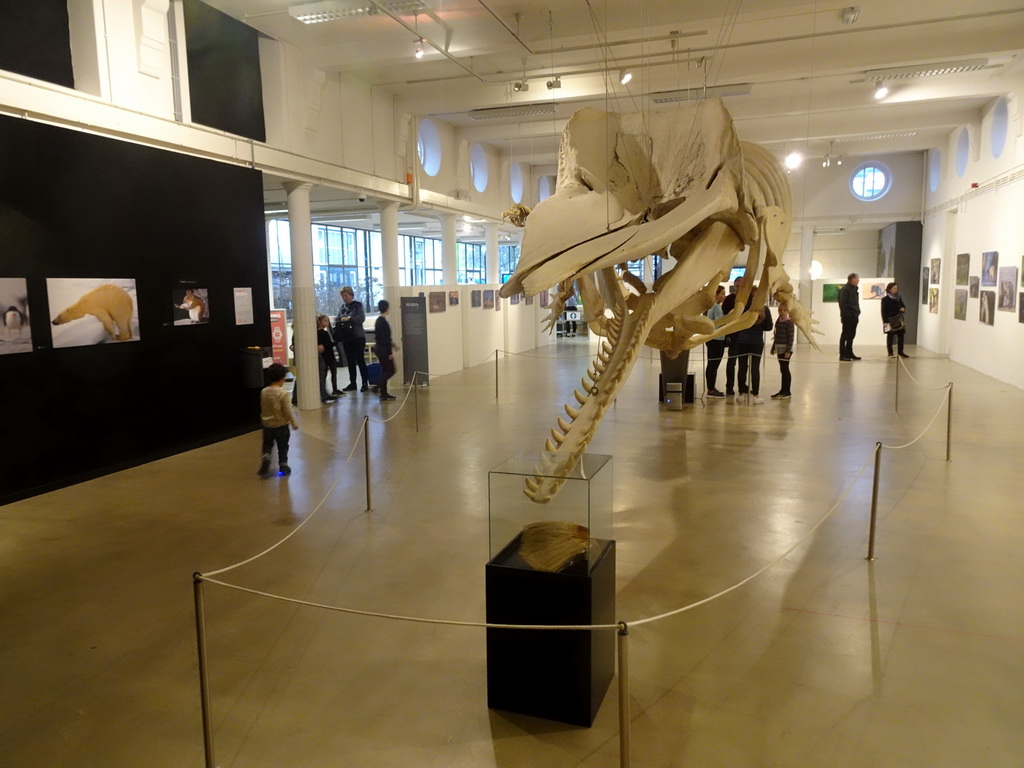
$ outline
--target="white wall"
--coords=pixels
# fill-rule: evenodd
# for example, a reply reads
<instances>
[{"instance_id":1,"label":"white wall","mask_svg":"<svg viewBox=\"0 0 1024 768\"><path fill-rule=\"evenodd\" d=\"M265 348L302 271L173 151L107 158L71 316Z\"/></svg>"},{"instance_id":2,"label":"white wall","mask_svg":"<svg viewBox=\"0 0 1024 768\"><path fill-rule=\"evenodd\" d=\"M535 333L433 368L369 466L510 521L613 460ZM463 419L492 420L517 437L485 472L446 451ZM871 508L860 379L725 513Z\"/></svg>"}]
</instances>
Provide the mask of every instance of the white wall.
<instances>
[{"instance_id":1,"label":"white wall","mask_svg":"<svg viewBox=\"0 0 1024 768\"><path fill-rule=\"evenodd\" d=\"M960 178L956 171L956 147L960 129L951 132L945 145L937 148L941 158L941 175L934 190L928 185L921 266L930 266L931 259L942 259L938 315L923 311L919 318L918 344L938 353L948 353L951 359L1024 389L1024 357L1016 352L1024 347L1024 325L1018 321L1019 313L996 310L993 327L979 322L980 299L968 299L966 322L952 319L952 312L955 286L956 253L970 253L970 275L980 276L983 251L998 251L1000 267L1015 266L1021 271L1024 248L1024 150L1021 107L1024 85L1022 81L1009 98L1010 132L1001 155L993 158L991 131L994 102L988 105L969 128L971 137L971 149L965 174ZM1017 303L1022 289L1018 276Z\"/></svg>"},{"instance_id":2,"label":"white wall","mask_svg":"<svg viewBox=\"0 0 1024 768\"><path fill-rule=\"evenodd\" d=\"M868 291L868 286L892 282L893 277L877 277L861 274L859 287L861 315L854 343L854 351L869 347L884 347L886 339L882 327L880 298L874 298ZM822 299L823 287L827 284L846 283L846 274L842 278L817 280L813 281L810 302L801 300L805 307L810 303L817 323L816 327L823 335L814 337L819 344L830 345L838 345L840 335L842 330L838 303L824 303Z\"/></svg>"},{"instance_id":3,"label":"white wall","mask_svg":"<svg viewBox=\"0 0 1024 768\"><path fill-rule=\"evenodd\" d=\"M505 320L509 307L507 301L502 300L501 310L483 308L471 306L471 293L475 290L483 291L492 289L496 294L501 285L489 284L487 285L467 285L459 286L462 292L464 309L463 318L463 365L467 368L476 366L485 361L493 362L493 354L495 350L505 349Z\"/></svg>"},{"instance_id":4,"label":"white wall","mask_svg":"<svg viewBox=\"0 0 1024 768\"><path fill-rule=\"evenodd\" d=\"M813 259L819 261L822 266L821 278L832 282L837 281L846 282L847 277L852 271L862 275L873 275L877 269L879 235L878 230L850 230L843 234L815 234L813 246Z\"/></svg>"}]
</instances>

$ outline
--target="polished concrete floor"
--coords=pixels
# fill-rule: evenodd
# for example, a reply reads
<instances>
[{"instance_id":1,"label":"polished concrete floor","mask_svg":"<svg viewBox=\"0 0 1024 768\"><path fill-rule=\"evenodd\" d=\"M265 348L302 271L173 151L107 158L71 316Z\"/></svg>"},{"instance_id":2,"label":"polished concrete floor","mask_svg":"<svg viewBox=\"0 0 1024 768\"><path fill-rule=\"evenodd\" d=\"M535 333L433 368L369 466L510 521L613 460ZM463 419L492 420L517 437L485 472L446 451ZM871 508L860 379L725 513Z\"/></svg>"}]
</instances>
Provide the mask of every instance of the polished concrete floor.
<instances>
[{"instance_id":1,"label":"polished concrete floor","mask_svg":"<svg viewBox=\"0 0 1024 768\"><path fill-rule=\"evenodd\" d=\"M654 401L658 366L640 362L589 450L613 456L618 615L628 623L683 606L729 587L806 541L762 575L716 601L669 619L633 628L629 634L632 765L645 768L851 767L999 768L1024 765L1024 517L1021 511L1024 392L921 350L900 377L898 413L894 408L896 368L880 348L861 347L864 361L840 364L828 346L821 355L801 348L794 366L794 399L753 406L726 399L667 412ZM539 448L586 365L586 340L575 338L501 361L499 398L495 400L494 363L435 379L412 406L359 394L300 417L289 478L256 479L258 436L252 434L0 508L0 766L196 768L204 764L191 577L247 559L284 537L326 500L308 524L270 554L217 578L249 588L321 604L405 615L469 621L484 620L484 563L488 560L487 471L515 453ZM615 681L590 730L486 709L484 631L347 615L206 584L204 589L216 765L235 768L610 767L620 765ZM882 451L876 559L866 562L874 445L899 445L915 439L937 413L947 381L953 381L952 462L945 462L945 413L909 448ZM374 509L365 512L363 446L351 452L364 414L370 417ZM762 395L777 390L778 369L768 361Z\"/></svg>"}]
</instances>

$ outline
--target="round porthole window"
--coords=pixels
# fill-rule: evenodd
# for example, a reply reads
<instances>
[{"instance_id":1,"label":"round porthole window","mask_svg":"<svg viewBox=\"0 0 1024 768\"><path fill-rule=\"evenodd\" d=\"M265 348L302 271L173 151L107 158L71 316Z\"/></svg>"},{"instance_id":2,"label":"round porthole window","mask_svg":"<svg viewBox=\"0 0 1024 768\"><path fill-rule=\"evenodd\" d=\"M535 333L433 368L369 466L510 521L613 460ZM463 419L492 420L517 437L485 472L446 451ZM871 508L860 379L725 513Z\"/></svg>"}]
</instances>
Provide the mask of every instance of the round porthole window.
<instances>
[{"instance_id":1,"label":"round porthole window","mask_svg":"<svg viewBox=\"0 0 1024 768\"><path fill-rule=\"evenodd\" d=\"M482 144L476 143L472 148L470 158L470 170L474 188L479 192L483 192L487 189L489 173L487 156Z\"/></svg>"},{"instance_id":2,"label":"round porthole window","mask_svg":"<svg viewBox=\"0 0 1024 768\"><path fill-rule=\"evenodd\" d=\"M929 175L929 187L932 192L936 191L939 185L941 177L941 152L935 148L929 151L928 171Z\"/></svg>"},{"instance_id":3,"label":"round porthole window","mask_svg":"<svg viewBox=\"0 0 1024 768\"><path fill-rule=\"evenodd\" d=\"M1005 98L1000 98L995 107L992 114L991 135L991 145L993 158L998 158L1002 153L1005 147L1008 131L1009 124L1008 117L1008 106Z\"/></svg>"},{"instance_id":4,"label":"round porthole window","mask_svg":"<svg viewBox=\"0 0 1024 768\"><path fill-rule=\"evenodd\" d=\"M850 178L850 190L854 197L862 201L874 201L880 199L889 191L892 181L892 175L890 169L884 164L878 161L870 161L861 164L855 169Z\"/></svg>"},{"instance_id":5,"label":"round porthole window","mask_svg":"<svg viewBox=\"0 0 1024 768\"><path fill-rule=\"evenodd\" d=\"M970 150L970 139L968 127L963 127L958 138L956 152L956 167L957 177L963 178L967 168Z\"/></svg>"},{"instance_id":6,"label":"round porthole window","mask_svg":"<svg viewBox=\"0 0 1024 768\"><path fill-rule=\"evenodd\" d=\"M421 165L425 173L429 176L436 176L440 169L442 153L440 137L436 125L428 118L422 118L419 123L417 148Z\"/></svg>"},{"instance_id":7,"label":"round porthole window","mask_svg":"<svg viewBox=\"0 0 1024 768\"><path fill-rule=\"evenodd\" d=\"M510 194L513 202L517 204L522 203L523 191L523 176L521 163L514 162L510 164L509 175Z\"/></svg>"}]
</instances>

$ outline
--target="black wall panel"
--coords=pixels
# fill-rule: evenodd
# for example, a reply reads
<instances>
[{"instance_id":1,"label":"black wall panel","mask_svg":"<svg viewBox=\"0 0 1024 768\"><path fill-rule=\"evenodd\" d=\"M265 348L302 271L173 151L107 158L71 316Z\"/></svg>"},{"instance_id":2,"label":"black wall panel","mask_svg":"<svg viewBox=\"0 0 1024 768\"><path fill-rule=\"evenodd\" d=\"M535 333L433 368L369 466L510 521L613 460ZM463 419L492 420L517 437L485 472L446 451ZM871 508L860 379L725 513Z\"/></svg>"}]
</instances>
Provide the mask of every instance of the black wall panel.
<instances>
[{"instance_id":1,"label":"black wall panel","mask_svg":"<svg viewBox=\"0 0 1024 768\"><path fill-rule=\"evenodd\" d=\"M71 88L74 84L67 5L68 0L0 0L0 69L9 71Z\"/></svg>"},{"instance_id":2,"label":"black wall panel","mask_svg":"<svg viewBox=\"0 0 1024 768\"><path fill-rule=\"evenodd\" d=\"M258 172L12 118L0 118L0 277L27 277L34 352L0 355L0 432L5 448L0 464L0 503L247 431L258 426L258 390L243 388L242 348L270 345L268 293L261 176ZM47 277L135 278L140 327L140 341L53 349L46 288ZM171 289L189 284L210 290L210 321L207 325L173 326ZM252 287L256 324L235 326L233 288Z\"/></svg>"},{"instance_id":3,"label":"black wall panel","mask_svg":"<svg viewBox=\"0 0 1024 768\"><path fill-rule=\"evenodd\" d=\"M266 138L257 32L243 23L216 10L197 0L184 0L184 15L190 101L193 122L263 142Z\"/></svg>"}]
</instances>

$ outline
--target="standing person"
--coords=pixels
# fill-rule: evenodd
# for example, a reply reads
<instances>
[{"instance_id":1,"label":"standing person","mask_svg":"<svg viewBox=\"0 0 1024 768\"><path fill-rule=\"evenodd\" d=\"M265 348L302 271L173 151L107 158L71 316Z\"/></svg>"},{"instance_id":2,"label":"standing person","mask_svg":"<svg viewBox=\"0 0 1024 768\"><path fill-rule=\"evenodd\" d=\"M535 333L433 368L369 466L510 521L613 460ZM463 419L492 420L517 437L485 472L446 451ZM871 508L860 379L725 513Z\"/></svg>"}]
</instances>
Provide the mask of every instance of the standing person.
<instances>
[{"instance_id":1,"label":"standing person","mask_svg":"<svg viewBox=\"0 0 1024 768\"><path fill-rule=\"evenodd\" d=\"M290 434L289 426L297 431L298 426L291 407L290 393L283 386L287 370L283 365L275 363L267 368L268 386L263 389L260 397L262 432L262 454L258 474L262 478L268 477L273 445L277 444L279 472L283 475L289 475L291 471L288 461L288 454Z\"/></svg>"},{"instance_id":2,"label":"standing person","mask_svg":"<svg viewBox=\"0 0 1024 768\"><path fill-rule=\"evenodd\" d=\"M706 347L708 359L705 375L706 379L707 396L713 398L724 398L726 394L716 389L717 373L724 353L725 343L724 338L717 338L706 341ZM706 314L710 320L716 321L724 316L722 304L726 297L724 285L719 285L716 291L713 304Z\"/></svg>"},{"instance_id":3,"label":"standing person","mask_svg":"<svg viewBox=\"0 0 1024 768\"><path fill-rule=\"evenodd\" d=\"M772 354L777 355L781 376L781 386L779 391L773 395L771 399L789 399L791 395L791 380L790 361L795 347L795 326L790 317L786 305L779 305L779 317L775 324L775 330L771 350Z\"/></svg>"},{"instance_id":4,"label":"standing person","mask_svg":"<svg viewBox=\"0 0 1024 768\"><path fill-rule=\"evenodd\" d=\"M738 353L734 348L737 333L726 335L723 346L729 349L729 354L726 367L726 394L733 397L735 393L734 385L736 372L736 364ZM721 307L724 317L735 309L736 298L744 280L743 275L734 281L735 290L725 297Z\"/></svg>"},{"instance_id":5,"label":"standing person","mask_svg":"<svg viewBox=\"0 0 1024 768\"><path fill-rule=\"evenodd\" d=\"M853 352L852 344L855 337L860 314L859 299L859 274L850 272L847 283L840 289L838 297L842 328L839 345L839 361L861 360Z\"/></svg>"},{"instance_id":6,"label":"standing person","mask_svg":"<svg viewBox=\"0 0 1024 768\"><path fill-rule=\"evenodd\" d=\"M906 306L899 294L898 283L892 282L887 285L885 295L881 301L881 315L883 323L883 329L886 333L886 341L889 358L893 358L893 344L894 336L897 340L899 356L906 358L910 357L904 351L904 343L906 330L905 323Z\"/></svg>"},{"instance_id":7,"label":"standing person","mask_svg":"<svg viewBox=\"0 0 1024 768\"><path fill-rule=\"evenodd\" d=\"M322 402L332 402L345 393L337 390L337 361L335 355L335 344L330 331L330 322L327 315L318 315L317 320L317 347L319 360L320 378L320 393ZM333 389L332 393L328 394L326 383L326 376L329 370L331 376Z\"/></svg>"},{"instance_id":8,"label":"standing person","mask_svg":"<svg viewBox=\"0 0 1024 768\"><path fill-rule=\"evenodd\" d=\"M362 303L355 300L353 287L346 286L341 289L340 294L343 303L339 310L335 327L335 336L340 338L348 364L350 381L343 391L352 391L356 389L357 367L362 380L361 392L369 391L367 367L365 360L366 337L364 328L365 314Z\"/></svg>"},{"instance_id":9,"label":"standing person","mask_svg":"<svg viewBox=\"0 0 1024 768\"><path fill-rule=\"evenodd\" d=\"M730 349L730 357L735 351L738 361L738 387L740 395L747 394L747 382L748 364L750 373L750 390L753 404L763 404L763 399L759 397L760 374L760 366L764 345L764 332L772 330L773 324L770 310L766 305L758 314L756 320L750 327L736 333ZM750 305L751 298L747 306L748 310Z\"/></svg>"},{"instance_id":10,"label":"standing person","mask_svg":"<svg viewBox=\"0 0 1024 768\"><path fill-rule=\"evenodd\" d=\"M394 350L398 349L397 345L393 342L390 324L387 318L389 307L389 302L381 299L378 303L379 315L375 322L375 344L374 351L380 363L381 371L378 387L381 402L397 399L393 395L389 394L387 388L387 381L395 374L396 370L394 359Z\"/></svg>"}]
</instances>

